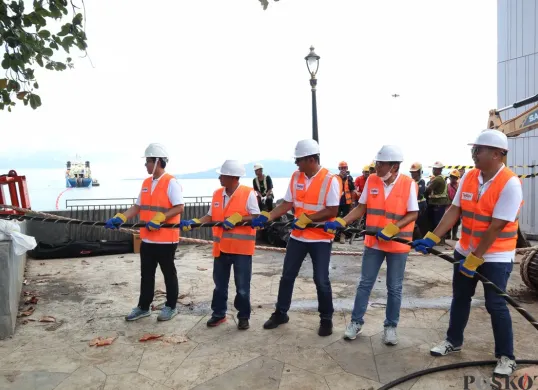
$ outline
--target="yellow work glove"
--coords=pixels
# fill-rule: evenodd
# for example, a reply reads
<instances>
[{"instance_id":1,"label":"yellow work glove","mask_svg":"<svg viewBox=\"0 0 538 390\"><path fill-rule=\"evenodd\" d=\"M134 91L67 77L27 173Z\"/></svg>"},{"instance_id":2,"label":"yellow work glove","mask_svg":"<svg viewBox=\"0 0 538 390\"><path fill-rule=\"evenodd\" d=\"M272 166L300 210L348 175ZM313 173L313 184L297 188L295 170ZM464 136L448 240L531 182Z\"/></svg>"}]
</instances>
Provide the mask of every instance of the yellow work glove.
<instances>
[{"instance_id":1,"label":"yellow work glove","mask_svg":"<svg viewBox=\"0 0 538 390\"><path fill-rule=\"evenodd\" d=\"M416 251L424 254L428 254L430 249L432 248L442 240L438 237L438 236L431 232L429 232L423 237L425 238L421 239L415 240L411 242L411 247L415 248Z\"/></svg>"},{"instance_id":2,"label":"yellow work glove","mask_svg":"<svg viewBox=\"0 0 538 390\"><path fill-rule=\"evenodd\" d=\"M345 220L341 218L337 218L333 221L329 221L325 222L324 227L324 231L331 234L336 234L337 230L347 226L347 224Z\"/></svg>"},{"instance_id":3,"label":"yellow work glove","mask_svg":"<svg viewBox=\"0 0 538 390\"><path fill-rule=\"evenodd\" d=\"M386 241L390 241L392 238L394 236L400 232L400 228L395 225L396 224L390 223L382 230L377 232L376 236L379 240Z\"/></svg>"},{"instance_id":4,"label":"yellow work glove","mask_svg":"<svg viewBox=\"0 0 538 390\"><path fill-rule=\"evenodd\" d=\"M201 223L200 220L195 218L196 219L188 220L181 220L180 223L180 228L183 232L187 232L191 230L192 230L192 224L199 224Z\"/></svg>"},{"instance_id":5,"label":"yellow work glove","mask_svg":"<svg viewBox=\"0 0 538 390\"><path fill-rule=\"evenodd\" d=\"M157 212L154 216L151 221L146 224L146 228L147 228L151 231L156 231L160 229L161 225L166 219L166 218L165 214L161 212Z\"/></svg>"},{"instance_id":6,"label":"yellow work glove","mask_svg":"<svg viewBox=\"0 0 538 390\"><path fill-rule=\"evenodd\" d=\"M233 229L237 223L242 221L242 216L238 213L236 212L225 220L223 224L223 228L227 230Z\"/></svg>"},{"instance_id":7,"label":"yellow work glove","mask_svg":"<svg viewBox=\"0 0 538 390\"><path fill-rule=\"evenodd\" d=\"M475 274L478 267L483 264L485 260L476 256L471 252L465 259L460 261L459 270L465 277L473 278Z\"/></svg>"},{"instance_id":8,"label":"yellow work glove","mask_svg":"<svg viewBox=\"0 0 538 390\"><path fill-rule=\"evenodd\" d=\"M292 224L292 229L304 230L308 224L312 223L312 220L304 213L297 218L295 219L294 220Z\"/></svg>"},{"instance_id":9,"label":"yellow work glove","mask_svg":"<svg viewBox=\"0 0 538 390\"><path fill-rule=\"evenodd\" d=\"M119 228L121 224L126 222L127 220L126 216L125 215L121 213L117 213L110 219L106 222L105 227L105 228L110 229L115 229Z\"/></svg>"},{"instance_id":10,"label":"yellow work glove","mask_svg":"<svg viewBox=\"0 0 538 390\"><path fill-rule=\"evenodd\" d=\"M262 211L260 215L252 220L251 227L257 230L262 229L263 229L266 223L269 221L270 217L270 213L266 211Z\"/></svg>"}]
</instances>

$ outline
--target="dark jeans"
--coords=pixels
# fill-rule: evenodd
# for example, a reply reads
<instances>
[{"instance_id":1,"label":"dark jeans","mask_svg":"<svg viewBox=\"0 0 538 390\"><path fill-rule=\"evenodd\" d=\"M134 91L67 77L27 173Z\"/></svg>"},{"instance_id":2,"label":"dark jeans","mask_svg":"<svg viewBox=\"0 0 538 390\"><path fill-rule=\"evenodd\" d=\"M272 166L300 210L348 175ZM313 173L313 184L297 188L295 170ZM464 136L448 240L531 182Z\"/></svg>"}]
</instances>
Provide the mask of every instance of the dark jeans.
<instances>
[{"instance_id":1,"label":"dark jeans","mask_svg":"<svg viewBox=\"0 0 538 390\"><path fill-rule=\"evenodd\" d=\"M234 302L234 306L238 311L237 318L249 319L251 314L250 295L250 286L252 274L252 256L248 255L230 254L220 252L220 256L214 259L213 274L213 278L215 285L211 307L213 311L213 316L221 318L225 317L227 309L228 289L231 270L232 266L234 271L234 279L236 287L236 296Z\"/></svg>"},{"instance_id":2,"label":"dark jeans","mask_svg":"<svg viewBox=\"0 0 538 390\"><path fill-rule=\"evenodd\" d=\"M321 319L332 319L333 313L332 290L329 278L329 272L330 254L333 243L319 242L302 242L290 237L287 247L279 289L276 307L277 312L286 313L290 308L294 285L295 280L298 275L302 264L307 254L310 254L313 265L313 276L317 291L318 301L318 309Z\"/></svg>"},{"instance_id":3,"label":"dark jeans","mask_svg":"<svg viewBox=\"0 0 538 390\"><path fill-rule=\"evenodd\" d=\"M175 309L178 297L178 282L177 273L174 261L175 252L178 244L159 244L142 242L140 247L141 273L140 296L138 306L143 310L149 310L154 297L155 285L155 274L158 263L163 274L166 287L166 293L167 297L166 306Z\"/></svg>"},{"instance_id":4,"label":"dark jeans","mask_svg":"<svg viewBox=\"0 0 538 390\"><path fill-rule=\"evenodd\" d=\"M444 214L446 209L446 205L428 205L428 210L427 208L429 223L430 221L430 230L433 232L441 220Z\"/></svg>"},{"instance_id":5,"label":"dark jeans","mask_svg":"<svg viewBox=\"0 0 538 390\"><path fill-rule=\"evenodd\" d=\"M453 295L450 313L449 328L447 332L447 340L455 346L462 346L464 337L464 330L467 324L471 307L471 299L474 294L478 280L476 276L472 279L462 275L458 269L458 263L454 266L453 283ZM513 348L513 334L511 317L505 299L497 294L490 286L484 284L485 304L486 308L491 317L491 321L495 340L495 357L506 356L514 361ZM513 268L513 263L486 262L476 269L477 271L504 291ZM454 259L460 260L465 258L459 252L454 251ZM474 331L478 332L483 331L483 327Z\"/></svg>"},{"instance_id":6,"label":"dark jeans","mask_svg":"<svg viewBox=\"0 0 538 390\"><path fill-rule=\"evenodd\" d=\"M264 200L266 201L262 203L262 201L260 197L258 197L258 205L260 210L263 211L267 211L269 212L273 210L273 198L271 198L269 197Z\"/></svg>"}]
</instances>

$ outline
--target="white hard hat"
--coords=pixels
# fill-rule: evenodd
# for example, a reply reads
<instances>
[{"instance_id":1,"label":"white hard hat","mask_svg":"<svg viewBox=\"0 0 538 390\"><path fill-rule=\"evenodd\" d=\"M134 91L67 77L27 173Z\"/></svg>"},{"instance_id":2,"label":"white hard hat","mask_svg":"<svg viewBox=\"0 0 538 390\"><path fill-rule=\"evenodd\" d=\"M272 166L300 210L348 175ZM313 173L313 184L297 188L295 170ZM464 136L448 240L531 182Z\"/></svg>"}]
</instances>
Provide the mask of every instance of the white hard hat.
<instances>
[{"instance_id":1,"label":"white hard hat","mask_svg":"<svg viewBox=\"0 0 538 390\"><path fill-rule=\"evenodd\" d=\"M232 176L237 177L241 177L246 175L246 171L244 165L239 162L240 161L234 160L226 160L220 169L217 169L216 172L221 175Z\"/></svg>"},{"instance_id":2,"label":"white hard hat","mask_svg":"<svg viewBox=\"0 0 538 390\"><path fill-rule=\"evenodd\" d=\"M477 145L488 146L501 149L508 151L509 150L508 145L508 140L506 135L498 130L492 129L488 129L482 131L477 137L474 143L467 144L472 146Z\"/></svg>"},{"instance_id":3,"label":"white hard hat","mask_svg":"<svg viewBox=\"0 0 538 390\"><path fill-rule=\"evenodd\" d=\"M144 157L152 157L167 158L169 157L168 153L165 148L164 145L157 143L151 143L146 149L144 155Z\"/></svg>"},{"instance_id":4,"label":"white hard hat","mask_svg":"<svg viewBox=\"0 0 538 390\"><path fill-rule=\"evenodd\" d=\"M318 142L313 139L306 139L298 142L295 148L294 158L299 158L319 154L320 152L319 146Z\"/></svg>"},{"instance_id":5,"label":"white hard hat","mask_svg":"<svg viewBox=\"0 0 538 390\"><path fill-rule=\"evenodd\" d=\"M439 161L437 161L431 166L434 168L444 168L445 165Z\"/></svg>"},{"instance_id":6,"label":"white hard hat","mask_svg":"<svg viewBox=\"0 0 538 390\"><path fill-rule=\"evenodd\" d=\"M375 157L374 161L387 162L403 162L403 153L399 147L395 145L383 145Z\"/></svg>"},{"instance_id":7,"label":"white hard hat","mask_svg":"<svg viewBox=\"0 0 538 390\"><path fill-rule=\"evenodd\" d=\"M259 163L256 163L254 166L254 171L258 170L259 169L263 169L263 165Z\"/></svg>"}]
</instances>

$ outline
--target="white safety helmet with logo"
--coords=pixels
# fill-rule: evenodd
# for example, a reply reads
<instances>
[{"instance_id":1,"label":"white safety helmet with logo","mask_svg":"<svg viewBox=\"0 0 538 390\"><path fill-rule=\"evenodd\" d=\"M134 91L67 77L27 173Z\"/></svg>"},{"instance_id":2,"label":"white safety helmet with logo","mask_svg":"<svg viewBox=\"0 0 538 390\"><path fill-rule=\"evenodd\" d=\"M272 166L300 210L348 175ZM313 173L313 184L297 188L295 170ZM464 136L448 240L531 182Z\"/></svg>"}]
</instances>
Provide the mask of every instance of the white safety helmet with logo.
<instances>
[{"instance_id":1,"label":"white safety helmet with logo","mask_svg":"<svg viewBox=\"0 0 538 390\"><path fill-rule=\"evenodd\" d=\"M482 131L477 137L474 143L470 143L467 145L474 146L485 146L492 147L500 149L507 151L509 150L508 145L508 140L506 135L498 130L492 129L488 129Z\"/></svg>"},{"instance_id":2,"label":"white safety helmet with logo","mask_svg":"<svg viewBox=\"0 0 538 390\"><path fill-rule=\"evenodd\" d=\"M431 166L434 168L440 168L440 169L444 168L445 165L439 161L437 161Z\"/></svg>"},{"instance_id":3,"label":"white safety helmet with logo","mask_svg":"<svg viewBox=\"0 0 538 390\"><path fill-rule=\"evenodd\" d=\"M401 149L396 145L383 145L376 155L373 161L386 162L403 162L403 153Z\"/></svg>"},{"instance_id":4,"label":"white safety helmet with logo","mask_svg":"<svg viewBox=\"0 0 538 390\"><path fill-rule=\"evenodd\" d=\"M298 142L295 148L294 158L300 158L308 156L320 154L320 150L318 142L313 139L305 139Z\"/></svg>"},{"instance_id":5,"label":"white safety helmet with logo","mask_svg":"<svg viewBox=\"0 0 538 390\"><path fill-rule=\"evenodd\" d=\"M226 160L219 170L217 168L216 172L221 175L237 177L241 177L246 175L246 171L244 165L242 164L237 160Z\"/></svg>"},{"instance_id":6,"label":"white safety helmet with logo","mask_svg":"<svg viewBox=\"0 0 538 390\"><path fill-rule=\"evenodd\" d=\"M254 166L254 171L258 170L259 169L263 169L263 165L259 163L256 163Z\"/></svg>"}]
</instances>

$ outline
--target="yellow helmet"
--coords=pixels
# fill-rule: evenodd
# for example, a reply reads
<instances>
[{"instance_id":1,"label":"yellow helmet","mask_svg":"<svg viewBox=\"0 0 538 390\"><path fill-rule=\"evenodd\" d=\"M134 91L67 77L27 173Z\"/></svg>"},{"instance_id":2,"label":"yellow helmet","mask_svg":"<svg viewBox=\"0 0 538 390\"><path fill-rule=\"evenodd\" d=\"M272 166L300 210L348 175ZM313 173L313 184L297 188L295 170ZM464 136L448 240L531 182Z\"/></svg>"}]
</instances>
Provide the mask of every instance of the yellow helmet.
<instances>
[{"instance_id":1,"label":"yellow helmet","mask_svg":"<svg viewBox=\"0 0 538 390\"><path fill-rule=\"evenodd\" d=\"M369 168L375 168L375 161L372 161L370 165L369 164Z\"/></svg>"},{"instance_id":2,"label":"yellow helmet","mask_svg":"<svg viewBox=\"0 0 538 390\"><path fill-rule=\"evenodd\" d=\"M421 171L422 169L422 164L418 162L416 162L412 164L409 170L411 172Z\"/></svg>"},{"instance_id":3,"label":"yellow helmet","mask_svg":"<svg viewBox=\"0 0 538 390\"><path fill-rule=\"evenodd\" d=\"M450 176L454 176L455 177L460 178L460 174L459 170L455 169L450 172Z\"/></svg>"},{"instance_id":4,"label":"yellow helmet","mask_svg":"<svg viewBox=\"0 0 538 390\"><path fill-rule=\"evenodd\" d=\"M369 170L371 166L372 165L366 165L364 166L362 171L365 172L369 172Z\"/></svg>"}]
</instances>

